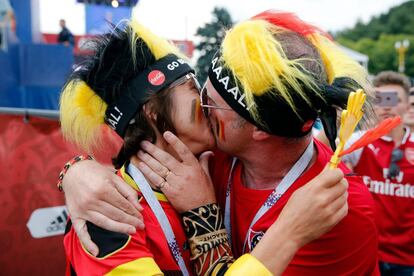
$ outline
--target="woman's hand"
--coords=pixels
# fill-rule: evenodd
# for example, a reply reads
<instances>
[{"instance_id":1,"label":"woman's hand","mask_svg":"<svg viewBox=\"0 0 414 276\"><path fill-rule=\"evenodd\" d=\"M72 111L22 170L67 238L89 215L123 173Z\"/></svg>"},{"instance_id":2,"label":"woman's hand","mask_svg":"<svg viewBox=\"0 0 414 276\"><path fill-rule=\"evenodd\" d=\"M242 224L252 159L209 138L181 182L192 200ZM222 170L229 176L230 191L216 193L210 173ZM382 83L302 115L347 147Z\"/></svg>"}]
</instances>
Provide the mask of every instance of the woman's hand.
<instances>
[{"instance_id":1,"label":"woman's hand","mask_svg":"<svg viewBox=\"0 0 414 276\"><path fill-rule=\"evenodd\" d=\"M175 135L170 132L165 132L164 137L167 142L175 151L181 160L178 160L166 152L146 141L141 143L141 148L146 152L140 151L137 156L142 162L138 163L138 167L148 180L161 189L170 202L178 212L184 212L198 207L216 202L215 193L208 170L208 159L214 153L210 152L203 153L198 160L186 146Z\"/></svg>"},{"instance_id":2,"label":"woman's hand","mask_svg":"<svg viewBox=\"0 0 414 276\"><path fill-rule=\"evenodd\" d=\"M90 160L86 160L77 163L70 167L63 180L63 187L65 194L66 203L73 226L80 240L87 250L94 255L98 255L98 248L92 241L86 227L86 220L94 224L107 230L129 234L135 234L136 228L143 229L144 227L141 214L142 208L138 202L137 193L109 168L102 165L95 161Z\"/></svg>"}]
</instances>

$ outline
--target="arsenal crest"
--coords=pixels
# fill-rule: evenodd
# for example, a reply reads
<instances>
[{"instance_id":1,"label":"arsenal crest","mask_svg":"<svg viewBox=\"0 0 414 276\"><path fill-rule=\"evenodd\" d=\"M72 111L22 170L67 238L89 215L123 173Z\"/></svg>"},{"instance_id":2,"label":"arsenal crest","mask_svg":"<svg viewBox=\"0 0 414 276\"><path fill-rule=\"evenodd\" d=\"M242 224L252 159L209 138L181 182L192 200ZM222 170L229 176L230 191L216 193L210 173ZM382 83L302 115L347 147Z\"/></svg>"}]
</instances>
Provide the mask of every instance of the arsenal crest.
<instances>
[{"instance_id":1,"label":"arsenal crest","mask_svg":"<svg viewBox=\"0 0 414 276\"><path fill-rule=\"evenodd\" d=\"M412 164L414 164L414 148L406 148L405 151L405 156L408 162Z\"/></svg>"}]
</instances>

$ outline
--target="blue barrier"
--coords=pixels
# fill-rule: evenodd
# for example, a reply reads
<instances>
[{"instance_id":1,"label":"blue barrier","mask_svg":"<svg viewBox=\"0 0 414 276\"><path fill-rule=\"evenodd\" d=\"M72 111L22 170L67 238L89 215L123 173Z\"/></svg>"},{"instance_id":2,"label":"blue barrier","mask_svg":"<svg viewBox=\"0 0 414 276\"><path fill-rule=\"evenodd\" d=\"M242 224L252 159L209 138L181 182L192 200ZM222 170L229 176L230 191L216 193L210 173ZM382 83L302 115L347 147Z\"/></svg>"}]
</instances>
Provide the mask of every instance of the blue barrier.
<instances>
[{"instance_id":1,"label":"blue barrier","mask_svg":"<svg viewBox=\"0 0 414 276\"><path fill-rule=\"evenodd\" d=\"M61 88L71 70L74 60L72 48L61 45L23 44L11 46L7 53L0 51L0 106L5 107L33 108L44 109L58 109L58 101Z\"/></svg>"}]
</instances>

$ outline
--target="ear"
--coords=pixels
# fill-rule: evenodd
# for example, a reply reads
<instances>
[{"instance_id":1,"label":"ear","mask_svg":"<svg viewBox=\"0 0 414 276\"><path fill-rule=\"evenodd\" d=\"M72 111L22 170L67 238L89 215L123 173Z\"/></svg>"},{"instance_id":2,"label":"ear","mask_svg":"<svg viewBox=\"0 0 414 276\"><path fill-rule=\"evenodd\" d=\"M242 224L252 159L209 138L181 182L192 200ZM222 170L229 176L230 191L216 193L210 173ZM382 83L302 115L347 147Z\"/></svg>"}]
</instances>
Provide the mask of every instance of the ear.
<instances>
[{"instance_id":1,"label":"ear","mask_svg":"<svg viewBox=\"0 0 414 276\"><path fill-rule=\"evenodd\" d=\"M145 105L144 103L143 110L144 112L148 119L149 118L154 124L157 120L157 115L153 112L152 111L150 107L150 105L149 107L147 102Z\"/></svg>"},{"instance_id":2,"label":"ear","mask_svg":"<svg viewBox=\"0 0 414 276\"><path fill-rule=\"evenodd\" d=\"M268 133L262 130L261 130L255 126L254 126L252 134L252 138L256 141L262 141L268 139L271 135Z\"/></svg>"}]
</instances>

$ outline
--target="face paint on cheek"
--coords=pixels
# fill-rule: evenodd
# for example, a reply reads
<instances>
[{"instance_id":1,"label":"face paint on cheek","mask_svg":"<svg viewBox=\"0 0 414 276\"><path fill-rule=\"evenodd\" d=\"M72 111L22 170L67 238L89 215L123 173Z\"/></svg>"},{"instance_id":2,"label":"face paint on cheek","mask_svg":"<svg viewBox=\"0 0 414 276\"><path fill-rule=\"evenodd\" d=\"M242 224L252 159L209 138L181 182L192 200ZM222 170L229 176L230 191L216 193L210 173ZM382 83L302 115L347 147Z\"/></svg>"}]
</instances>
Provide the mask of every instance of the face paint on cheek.
<instances>
[{"instance_id":1,"label":"face paint on cheek","mask_svg":"<svg viewBox=\"0 0 414 276\"><path fill-rule=\"evenodd\" d=\"M216 119L216 132L219 139L220 140L225 141L225 126L224 122L220 120L220 121Z\"/></svg>"},{"instance_id":2,"label":"face paint on cheek","mask_svg":"<svg viewBox=\"0 0 414 276\"><path fill-rule=\"evenodd\" d=\"M197 97L197 99L193 99L192 103L191 112L191 123L199 124L202 120L202 116L203 116L200 103L200 101Z\"/></svg>"},{"instance_id":3,"label":"face paint on cheek","mask_svg":"<svg viewBox=\"0 0 414 276\"><path fill-rule=\"evenodd\" d=\"M203 111L201 105L200 99L198 97L196 100L196 118L198 123L201 123L203 119L204 116Z\"/></svg>"}]
</instances>

